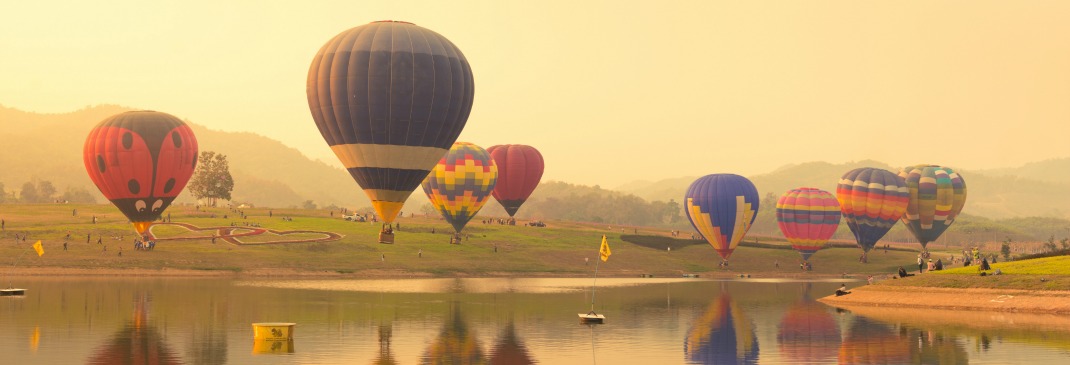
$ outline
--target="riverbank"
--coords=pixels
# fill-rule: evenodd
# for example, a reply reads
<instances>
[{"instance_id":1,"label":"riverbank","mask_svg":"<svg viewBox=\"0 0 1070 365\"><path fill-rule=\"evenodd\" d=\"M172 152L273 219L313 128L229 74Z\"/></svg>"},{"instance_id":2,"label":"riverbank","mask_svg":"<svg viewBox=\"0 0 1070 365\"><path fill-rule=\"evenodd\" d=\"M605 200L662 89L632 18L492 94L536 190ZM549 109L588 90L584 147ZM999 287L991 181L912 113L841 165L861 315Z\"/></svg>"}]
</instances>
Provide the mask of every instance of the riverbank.
<instances>
[{"instance_id":1,"label":"riverbank","mask_svg":"<svg viewBox=\"0 0 1070 365\"><path fill-rule=\"evenodd\" d=\"M162 268L157 269L141 268L81 268L59 267L24 267L2 269L6 277L174 277L178 278L205 277L268 278L301 279L395 279L418 278L439 278L443 277L460 278L486 277L491 278L589 278L593 273L525 272L487 272L476 275L464 272L432 274L427 272L385 269L372 269L353 271L300 270L291 268L254 269L244 270L209 270ZM741 275L733 272L721 272L681 275L669 273L660 275L628 270L600 270L598 274L599 278L689 278L718 280L745 279L757 281L770 280L842 282L855 282L861 280L859 277L830 274L810 273L784 273L770 272Z\"/></svg>"},{"instance_id":2,"label":"riverbank","mask_svg":"<svg viewBox=\"0 0 1070 365\"><path fill-rule=\"evenodd\" d=\"M945 288L878 285L868 285L851 289L851 294L840 296L831 295L817 300L823 303L833 306L850 310L854 308L863 307L922 308L929 309L1020 312L1059 314L1070 314L1070 291L1052 290L1028 290L969 288Z\"/></svg>"}]
</instances>

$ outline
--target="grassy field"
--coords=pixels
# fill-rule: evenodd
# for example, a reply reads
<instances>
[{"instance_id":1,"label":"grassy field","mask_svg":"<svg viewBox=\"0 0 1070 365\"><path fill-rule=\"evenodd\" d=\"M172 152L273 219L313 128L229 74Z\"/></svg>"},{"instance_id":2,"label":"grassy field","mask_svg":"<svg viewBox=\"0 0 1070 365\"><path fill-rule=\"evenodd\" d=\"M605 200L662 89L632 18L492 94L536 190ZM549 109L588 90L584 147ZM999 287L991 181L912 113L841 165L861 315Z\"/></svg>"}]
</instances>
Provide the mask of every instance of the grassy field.
<instances>
[{"instance_id":1,"label":"grassy field","mask_svg":"<svg viewBox=\"0 0 1070 365\"><path fill-rule=\"evenodd\" d=\"M440 276L544 275L567 276L589 276L594 267L601 236L607 234L614 255L599 267L599 275L617 276L702 274L706 276L736 276L740 274L799 277L845 275L863 278L870 274L892 274L899 266L912 267L919 247L899 247L890 251L871 250L869 264L858 263L859 248L835 247L821 250L810 259L815 271L803 274L799 269L800 256L783 241L747 238L731 257L729 270L718 269L720 258L706 242L671 238L667 230L644 227L629 227L550 221L545 228L483 224L477 216L464 230L470 236L459 245L448 244L452 228L438 217L406 216L397 220L401 226L394 245L377 244L378 224L343 221L339 213L322 210L245 209L246 220L226 208L197 209L191 206L171 206L166 213L173 221L201 227L244 227L248 223L279 232L240 238L246 244L238 245L208 238L215 230L190 231L179 226L159 225L152 230L160 238L186 238L182 240L160 240L154 251L134 251L134 231L123 215L110 205L42 204L38 205L0 204L0 217L6 222L0 236L0 271L12 272L11 268L166 269L269 273L276 269L281 275L296 271L301 273L356 276L377 272ZM287 233L287 231L318 231L339 233L343 238L329 242L272 244L283 239L315 239L324 235L313 233ZM36 240L42 240L47 254L38 258L29 246ZM25 242L15 240L15 234L29 236Z\"/></svg>"},{"instance_id":2,"label":"grassy field","mask_svg":"<svg viewBox=\"0 0 1070 365\"><path fill-rule=\"evenodd\" d=\"M1002 262L991 265L992 270L988 271L986 276L980 276L979 266L960 267L924 274L902 280L887 280L881 283L885 285L939 287L1041 290L1070 290L1070 256L1051 257L1018 261ZM997 269L1001 270L1001 275L990 275Z\"/></svg>"}]
</instances>

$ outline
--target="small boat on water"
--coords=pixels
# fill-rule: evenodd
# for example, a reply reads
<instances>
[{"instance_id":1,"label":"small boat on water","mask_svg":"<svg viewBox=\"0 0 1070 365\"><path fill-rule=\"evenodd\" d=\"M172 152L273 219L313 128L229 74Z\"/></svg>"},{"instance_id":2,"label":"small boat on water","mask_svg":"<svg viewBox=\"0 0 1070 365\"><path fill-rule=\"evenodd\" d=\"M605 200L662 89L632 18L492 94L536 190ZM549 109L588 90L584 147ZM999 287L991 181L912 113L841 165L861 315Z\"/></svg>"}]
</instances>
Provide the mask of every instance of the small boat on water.
<instances>
[{"instance_id":1,"label":"small boat on water","mask_svg":"<svg viewBox=\"0 0 1070 365\"><path fill-rule=\"evenodd\" d=\"M604 324L605 316L601 314L598 314L592 311L588 313L579 313L578 315L581 323L586 324Z\"/></svg>"},{"instance_id":2,"label":"small boat on water","mask_svg":"<svg viewBox=\"0 0 1070 365\"><path fill-rule=\"evenodd\" d=\"M591 289L591 310L587 313L578 313L580 323L585 324L604 324L605 316L594 311L595 303L595 291L597 279L597 273L599 261L607 261L609 256L611 255L606 236L603 234L601 245L599 251L599 260L596 260L596 263L594 271L594 280Z\"/></svg>"},{"instance_id":3,"label":"small boat on water","mask_svg":"<svg viewBox=\"0 0 1070 365\"><path fill-rule=\"evenodd\" d=\"M18 288L8 288L6 289L0 289L0 296L24 296L25 294L26 289Z\"/></svg>"}]
</instances>

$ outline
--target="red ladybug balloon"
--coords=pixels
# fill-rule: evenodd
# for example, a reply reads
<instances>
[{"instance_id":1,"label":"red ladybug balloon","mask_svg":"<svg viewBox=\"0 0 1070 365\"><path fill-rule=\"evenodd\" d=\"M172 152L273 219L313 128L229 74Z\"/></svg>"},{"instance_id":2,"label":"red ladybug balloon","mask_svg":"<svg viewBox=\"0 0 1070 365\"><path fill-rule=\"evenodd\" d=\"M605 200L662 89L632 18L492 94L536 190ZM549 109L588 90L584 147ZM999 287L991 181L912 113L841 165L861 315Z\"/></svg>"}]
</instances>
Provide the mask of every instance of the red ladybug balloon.
<instances>
[{"instance_id":1,"label":"red ladybug balloon","mask_svg":"<svg viewBox=\"0 0 1070 365\"><path fill-rule=\"evenodd\" d=\"M197 141L190 127L178 118L166 113L151 111L132 111L115 115L105 119L92 129L85 142L83 153L84 164L90 177L106 198L110 200L133 224L139 234L145 234L151 223L159 218L163 212L185 187L196 167L198 152Z\"/></svg>"}]
</instances>

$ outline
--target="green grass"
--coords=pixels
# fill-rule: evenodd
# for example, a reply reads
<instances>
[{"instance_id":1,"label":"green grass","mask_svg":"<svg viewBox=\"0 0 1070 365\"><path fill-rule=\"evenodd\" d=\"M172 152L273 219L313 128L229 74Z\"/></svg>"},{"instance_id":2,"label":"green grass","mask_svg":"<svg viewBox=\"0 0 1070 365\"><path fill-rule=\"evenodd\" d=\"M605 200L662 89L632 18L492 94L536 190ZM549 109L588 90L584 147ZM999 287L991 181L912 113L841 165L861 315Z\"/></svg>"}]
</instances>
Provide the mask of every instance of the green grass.
<instances>
[{"instance_id":1,"label":"green grass","mask_svg":"<svg viewBox=\"0 0 1070 365\"><path fill-rule=\"evenodd\" d=\"M1057 256L1055 257L1049 257L1019 261L1003 262L996 263L991 265L992 270L1000 269L1003 275L1070 275L1070 256ZM978 267L974 265L967 267L961 267L934 272L934 274L945 275L979 275Z\"/></svg>"},{"instance_id":2,"label":"green grass","mask_svg":"<svg viewBox=\"0 0 1070 365\"><path fill-rule=\"evenodd\" d=\"M959 267L923 274L899 280L883 280L880 285L925 287L964 288L1012 289L1031 290L1070 290L1070 256L1059 256L991 264L993 270L986 271L987 276L981 276L977 266ZM991 275L995 269L1001 269L1001 275Z\"/></svg>"},{"instance_id":3,"label":"green grass","mask_svg":"<svg viewBox=\"0 0 1070 365\"><path fill-rule=\"evenodd\" d=\"M204 227L229 227L233 223L244 229L245 222L259 224L261 228L283 231L324 231L342 234L341 240L326 242L274 244L270 241L288 236L268 234L240 238L247 245L234 245L218 239L214 245L209 238L159 241L154 251L133 250L133 231L126 219L111 205L1 204L0 217L6 220L6 229L0 233L0 271L11 266L21 253L27 253L17 265L21 267L62 267L96 269L122 268L212 270L247 273L252 271L291 270L328 275L357 275L370 270L419 273L437 276L474 275L537 275L586 276L592 273L602 235L607 235L614 255L599 267L599 275L632 276L651 274L662 277L694 273L731 276L741 273L754 275L808 277L846 274L861 279L867 274L892 274L899 266L912 267L917 251L872 249L867 265L857 262L861 251L854 247L830 247L817 252L810 260L815 271L807 273L798 269L802 257L782 240L750 237L732 254L728 271L718 268L721 259L706 242L670 237L669 231L649 227L629 228L622 232L620 226L550 221L547 228L482 224L478 216L463 230L470 236L459 245L448 244L452 228L439 217L407 216L398 219L401 225L393 245L376 243L380 224L348 222L325 210L274 210L270 218L267 209L246 209L247 221L235 218L236 214L224 208L198 209L187 205L167 208L173 221ZM191 232L177 226L157 225L152 231L160 237L209 237L215 230ZM44 242L46 253L42 258L32 254L29 245L39 238ZM16 245L13 238L16 233L29 235L27 242ZM67 231L72 232L67 252L61 249ZM312 233L293 233L289 237L312 238L320 236ZM118 247L123 246L124 256L117 256ZM72 216L71 210L77 208L79 216ZM98 224L92 224L92 215L98 218ZM102 236L102 245L95 243Z\"/></svg>"}]
</instances>

